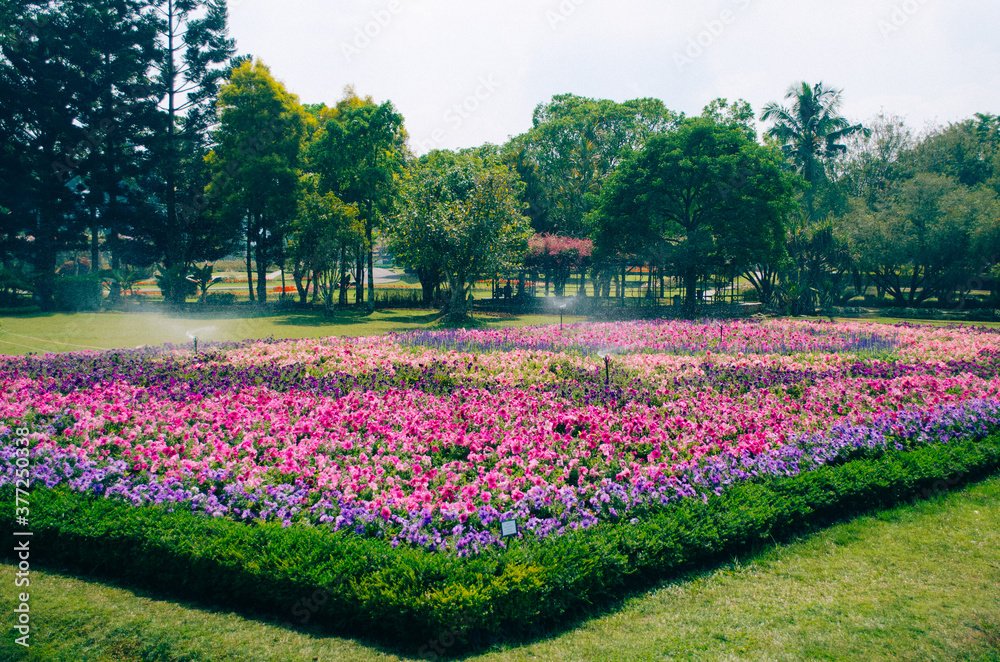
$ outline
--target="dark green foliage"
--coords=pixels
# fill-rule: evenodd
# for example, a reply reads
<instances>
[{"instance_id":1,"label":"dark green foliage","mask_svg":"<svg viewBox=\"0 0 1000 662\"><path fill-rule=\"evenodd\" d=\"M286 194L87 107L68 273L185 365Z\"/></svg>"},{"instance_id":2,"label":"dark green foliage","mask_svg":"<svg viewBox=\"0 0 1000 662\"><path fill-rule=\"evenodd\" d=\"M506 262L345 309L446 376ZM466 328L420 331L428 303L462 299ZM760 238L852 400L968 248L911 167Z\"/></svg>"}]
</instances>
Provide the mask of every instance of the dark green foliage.
<instances>
[{"instance_id":1,"label":"dark green foliage","mask_svg":"<svg viewBox=\"0 0 1000 662\"><path fill-rule=\"evenodd\" d=\"M197 285L188 278L189 270L183 264L167 268L162 268L155 276L157 285L167 302L182 303L188 298L195 295L197 291Z\"/></svg>"},{"instance_id":2,"label":"dark green foliage","mask_svg":"<svg viewBox=\"0 0 1000 662\"><path fill-rule=\"evenodd\" d=\"M232 292L212 292L207 295L206 300L208 305L228 306L236 304L237 300L236 294Z\"/></svg>"},{"instance_id":3,"label":"dark green foliage","mask_svg":"<svg viewBox=\"0 0 1000 662\"><path fill-rule=\"evenodd\" d=\"M159 60L156 79L164 125L152 145L152 176L149 185L162 205L163 214L154 218L145 230L156 244L165 268L221 258L229 252L239 234L239 227L225 214L213 213L203 192L211 176L204 158L212 146L211 130L218 122L217 99L220 88L232 69L246 59L234 57L236 44L228 35L228 9L225 0L149 0L155 8ZM173 303L182 303L179 291L169 297Z\"/></svg>"},{"instance_id":4,"label":"dark green foliage","mask_svg":"<svg viewBox=\"0 0 1000 662\"><path fill-rule=\"evenodd\" d=\"M89 276L60 276L55 281L55 305L57 310L66 311L94 311L100 308L102 297L101 281L97 278Z\"/></svg>"},{"instance_id":5,"label":"dark green foliage","mask_svg":"<svg viewBox=\"0 0 1000 662\"><path fill-rule=\"evenodd\" d=\"M705 502L693 498L641 516L636 524L606 524L542 541L513 541L507 551L492 551L469 560L402 547L394 549L386 542L320 528L243 523L157 508L136 508L126 503L53 489L35 489L32 494L33 560L49 565L64 565L187 598L269 613L292 625L315 625L391 643L424 655L437 653L440 642L455 641L448 655L501 638L519 638L562 625L634 589L646 587L685 568L710 562L848 516L941 491L1000 468L1000 435L986 440L938 445L830 466L789 478L743 484ZM0 492L0 521L12 528L13 492L8 487Z\"/></svg>"},{"instance_id":6,"label":"dark green foliage","mask_svg":"<svg viewBox=\"0 0 1000 662\"><path fill-rule=\"evenodd\" d=\"M676 131L650 139L644 149L624 162L603 190L599 209L595 213L595 244L599 254L670 266L670 272L682 275L686 306L694 309L699 278L709 273L755 273L757 263L776 260L784 253L785 223L794 209L793 198L795 180L785 172L779 154L752 141L743 129L700 118L684 121Z\"/></svg>"}]
</instances>

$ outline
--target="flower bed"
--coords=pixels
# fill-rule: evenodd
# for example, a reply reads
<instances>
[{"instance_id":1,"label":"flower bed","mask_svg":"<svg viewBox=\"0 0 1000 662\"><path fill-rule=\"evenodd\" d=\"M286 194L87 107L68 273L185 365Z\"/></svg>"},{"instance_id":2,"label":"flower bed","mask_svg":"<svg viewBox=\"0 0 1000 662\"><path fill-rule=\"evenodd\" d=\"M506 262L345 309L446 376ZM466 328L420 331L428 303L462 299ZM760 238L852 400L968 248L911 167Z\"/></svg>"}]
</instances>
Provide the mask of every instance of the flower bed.
<instances>
[{"instance_id":1,"label":"flower bed","mask_svg":"<svg viewBox=\"0 0 1000 662\"><path fill-rule=\"evenodd\" d=\"M1000 335L981 329L784 321L716 323L645 322L481 331L420 332L375 338L256 342L215 346L198 355L175 348L6 359L0 363L0 487L11 484L16 472L13 427L29 427L35 487L143 511L153 505L165 512L246 526L272 523L297 531L304 528L370 542L412 560L415 553L441 557L446 565L543 545L592 529L625 530L695 503L707 504L753 485L802 478L828 468L960 443L970 449L1000 430ZM517 536L503 537L500 522L515 520ZM987 453L974 467L983 472L994 461Z\"/></svg>"}]
</instances>

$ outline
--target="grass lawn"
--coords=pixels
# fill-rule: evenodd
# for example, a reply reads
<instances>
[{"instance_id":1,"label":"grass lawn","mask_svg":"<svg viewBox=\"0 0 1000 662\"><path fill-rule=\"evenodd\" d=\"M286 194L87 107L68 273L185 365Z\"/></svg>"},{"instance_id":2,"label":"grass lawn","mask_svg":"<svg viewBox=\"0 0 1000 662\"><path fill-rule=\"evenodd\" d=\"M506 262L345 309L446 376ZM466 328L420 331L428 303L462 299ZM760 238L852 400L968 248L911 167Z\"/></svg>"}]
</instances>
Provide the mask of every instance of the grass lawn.
<instances>
[{"instance_id":1,"label":"grass lawn","mask_svg":"<svg viewBox=\"0 0 1000 662\"><path fill-rule=\"evenodd\" d=\"M191 342L190 335L197 336L200 341L222 341L267 338L303 338L333 336L359 336L440 326L440 314L433 310L382 310L369 314L351 309L325 314L320 311L308 311L254 315L242 308L235 308L232 312L200 314L196 312L174 313L151 312L61 313L39 313L16 316L0 316L0 354L21 355L25 354L136 347L169 343L185 344ZM517 326L559 323L558 315L507 315L478 313L475 320L484 326ZM963 324L959 322L942 322L878 318L871 321L894 323L903 321L934 324ZM565 316L565 324L579 322L586 318ZM1000 323L973 323L979 325L1000 328Z\"/></svg>"},{"instance_id":2,"label":"grass lawn","mask_svg":"<svg viewBox=\"0 0 1000 662\"><path fill-rule=\"evenodd\" d=\"M980 321L942 320L931 320L904 318L885 316L875 316L873 317L847 318L835 318L836 321L842 321L846 322L850 321L859 322L867 321L875 323L888 324L923 324L935 326L968 326L1000 329L1000 322Z\"/></svg>"},{"instance_id":3,"label":"grass lawn","mask_svg":"<svg viewBox=\"0 0 1000 662\"><path fill-rule=\"evenodd\" d=\"M356 310L336 311L329 315L316 311L250 316L245 309L234 309L232 313L213 314L117 313L36 314L0 317L0 354L19 354L76 351L91 349L125 348L168 343L191 343L189 333L202 341L222 341L267 338L302 338L332 336L358 336L439 326L440 313L432 310L380 310L369 315ZM484 326L511 326L558 323L559 316L477 314L475 320ZM566 323L579 320L566 316Z\"/></svg>"},{"instance_id":4,"label":"grass lawn","mask_svg":"<svg viewBox=\"0 0 1000 662\"><path fill-rule=\"evenodd\" d=\"M1000 476L957 492L850 521L726 565L665 584L654 591L627 599L618 609L542 641L492 651L485 659L646 659L672 657L687 659L1000 659L1000 515ZM360 660L394 658L391 654L351 641L157 599L117 587L38 570L31 571L32 619L35 630L30 660ZM9 630L0 645L0 659L21 658ZM0 608L9 615L14 607L12 591L0 593ZM12 586L13 566L1 564L0 583Z\"/></svg>"}]
</instances>

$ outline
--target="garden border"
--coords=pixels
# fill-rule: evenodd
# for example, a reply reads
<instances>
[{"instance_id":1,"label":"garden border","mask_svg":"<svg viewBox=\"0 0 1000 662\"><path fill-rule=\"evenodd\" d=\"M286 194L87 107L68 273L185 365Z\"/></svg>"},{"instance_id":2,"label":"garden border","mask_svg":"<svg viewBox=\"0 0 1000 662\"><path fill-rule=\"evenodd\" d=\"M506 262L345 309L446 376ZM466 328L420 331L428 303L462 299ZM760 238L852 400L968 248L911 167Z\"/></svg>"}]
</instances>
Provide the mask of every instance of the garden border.
<instances>
[{"instance_id":1,"label":"garden border","mask_svg":"<svg viewBox=\"0 0 1000 662\"><path fill-rule=\"evenodd\" d=\"M307 526L239 522L160 507L141 507L60 488L32 490L33 563L100 576L174 597L268 615L293 627L314 626L424 656L455 655L502 640L512 641L547 633L622 598L624 592L648 587L680 571L860 513L927 496L991 474L1000 469L1000 434L984 439L935 444L908 451L892 451L783 478L771 478L738 484L707 500L685 499L647 513L634 523L605 523L543 540L513 540L507 550L491 550L470 559L404 547L393 549L386 541ZM13 531L13 488L0 488L0 522Z\"/></svg>"}]
</instances>

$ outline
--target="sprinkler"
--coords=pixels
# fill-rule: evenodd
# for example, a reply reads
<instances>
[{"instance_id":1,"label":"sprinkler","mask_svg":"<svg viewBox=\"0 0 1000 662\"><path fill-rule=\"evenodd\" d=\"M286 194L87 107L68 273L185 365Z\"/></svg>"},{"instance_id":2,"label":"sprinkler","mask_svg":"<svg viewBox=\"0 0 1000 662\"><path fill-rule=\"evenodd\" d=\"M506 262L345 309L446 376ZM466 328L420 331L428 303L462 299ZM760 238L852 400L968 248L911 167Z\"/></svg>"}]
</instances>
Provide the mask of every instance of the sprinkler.
<instances>
[{"instance_id":1,"label":"sprinkler","mask_svg":"<svg viewBox=\"0 0 1000 662\"><path fill-rule=\"evenodd\" d=\"M193 342L193 349L195 354L199 353L198 352L198 340L197 336L192 336Z\"/></svg>"},{"instance_id":2,"label":"sprinkler","mask_svg":"<svg viewBox=\"0 0 1000 662\"><path fill-rule=\"evenodd\" d=\"M606 389L610 384L610 366L611 360L610 355L605 355L604 359L606 371L605 380Z\"/></svg>"}]
</instances>

